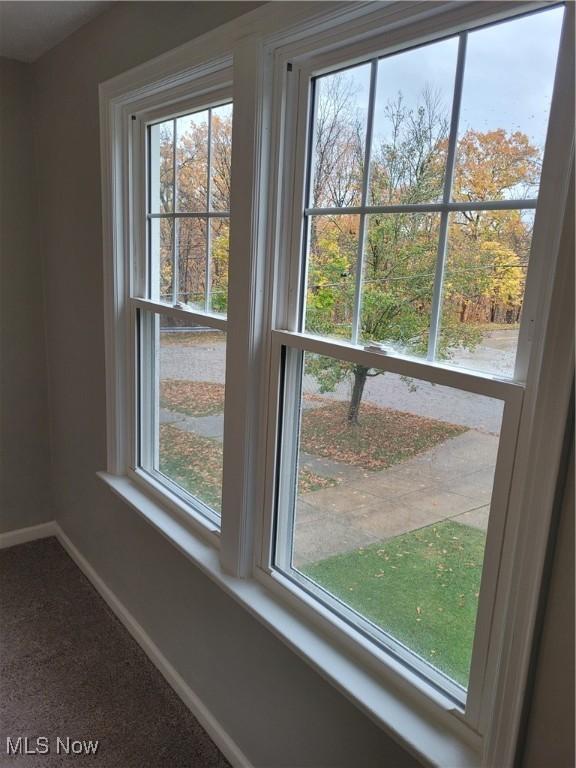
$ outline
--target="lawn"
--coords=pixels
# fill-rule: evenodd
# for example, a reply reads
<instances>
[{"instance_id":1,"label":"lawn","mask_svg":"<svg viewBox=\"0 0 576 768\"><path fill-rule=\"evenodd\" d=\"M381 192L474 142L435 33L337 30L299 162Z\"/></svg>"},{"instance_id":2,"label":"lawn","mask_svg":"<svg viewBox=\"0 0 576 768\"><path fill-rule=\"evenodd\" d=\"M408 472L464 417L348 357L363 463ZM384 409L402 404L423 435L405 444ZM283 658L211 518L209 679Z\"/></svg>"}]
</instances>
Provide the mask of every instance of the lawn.
<instances>
[{"instance_id":1,"label":"lawn","mask_svg":"<svg viewBox=\"0 0 576 768\"><path fill-rule=\"evenodd\" d=\"M328 458L373 471L381 470L401 462L450 438L465 432L467 428L363 402L360 409L359 425L350 425L347 420L348 402L330 401L325 405L304 411L302 419L301 438L301 450L314 456Z\"/></svg>"},{"instance_id":2,"label":"lawn","mask_svg":"<svg viewBox=\"0 0 576 768\"><path fill-rule=\"evenodd\" d=\"M217 440L204 437L181 430L170 424L161 424L160 429L160 471L180 486L218 512L221 510L222 457L222 443Z\"/></svg>"},{"instance_id":3,"label":"lawn","mask_svg":"<svg viewBox=\"0 0 576 768\"><path fill-rule=\"evenodd\" d=\"M161 329L161 346L178 346L186 348L193 346L212 346L215 344L223 344L226 340L226 334L221 331L198 331L192 332L173 330Z\"/></svg>"},{"instance_id":4,"label":"lawn","mask_svg":"<svg viewBox=\"0 0 576 768\"><path fill-rule=\"evenodd\" d=\"M163 379L160 383L160 405L164 408L191 416L204 416L223 413L225 388L223 384L199 381Z\"/></svg>"},{"instance_id":5,"label":"lawn","mask_svg":"<svg viewBox=\"0 0 576 768\"><path fill-rule=\"evenodd\" d=\"M332 459L370 471L377 471L401 462L446 440L464 432L467 428L364 402L361 406L359 424L353 426L346 421L348 403L315 397L308 400L320 405L305 410L302 415L301 450L314 456ZM173 380L163 380L161 384L160 401L162 407L191 416L205 416L224 412L224 385L210 382Z\"/></svg>"},{"instance_id":6,"label":"lawn","mask_svg":"<svg viewBox=\"0 0 576 768\"><path fill-rule=\"evenodd\" d=\"M161 424L160 429L160 471L180 486L218 512L221 511L222 456L222 443L218 440L201 436L191 432L184 431L170 424ZM308 470L301 470L299 474L299 490L302 494L335 485L336 481L330 478L324 478Z\"/></svg>"},{"instance_id":7,"label":"lawn","mask_svg":"<svg viewBox=\"0 0 576 768\"><path fill-rule=\"evenodd\" d=\"M348 553L331 557L300 569L309 577L461 684L467 686L484 550L485 534L478 530L452 522L442 522Z\"/></svg>"}]
</instances>

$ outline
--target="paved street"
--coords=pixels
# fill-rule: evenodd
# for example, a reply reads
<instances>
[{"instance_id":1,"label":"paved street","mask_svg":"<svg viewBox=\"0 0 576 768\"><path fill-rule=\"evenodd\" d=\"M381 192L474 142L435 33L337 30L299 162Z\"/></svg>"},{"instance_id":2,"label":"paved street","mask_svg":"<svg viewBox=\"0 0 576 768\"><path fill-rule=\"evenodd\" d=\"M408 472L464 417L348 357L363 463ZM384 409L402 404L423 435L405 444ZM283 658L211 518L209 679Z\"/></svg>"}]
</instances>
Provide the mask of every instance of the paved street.
<instances>
[{"instance_id":1,"label":"paved street","mask_svg":"<svg viewBox=\"0 0 576 768\"><path fill-rule=\"evenodd\" d=\"M500 401L419 381L414 389L400 376L390 373L368 379L364 395L366 402L452 423L495 434L499 433L502 415L502 405ZM172 343L161 348L161 372L162 378L223 383L225 368L225 343L214 339L213 334L206 334L207 342L190 345ZM475 360L478 368L486 367L486 360L495 360L494 366L503 372L515 349L517 331L494 331L471 353L464 350L454 359L463 365L471 365L471 359ZM335 392L326 396L344 400L349 394L350 384L346 382L338 386ZM309 393L318 392L317 382L311 377L305 375L304 390Z\"/></svg>"}]
</instances>

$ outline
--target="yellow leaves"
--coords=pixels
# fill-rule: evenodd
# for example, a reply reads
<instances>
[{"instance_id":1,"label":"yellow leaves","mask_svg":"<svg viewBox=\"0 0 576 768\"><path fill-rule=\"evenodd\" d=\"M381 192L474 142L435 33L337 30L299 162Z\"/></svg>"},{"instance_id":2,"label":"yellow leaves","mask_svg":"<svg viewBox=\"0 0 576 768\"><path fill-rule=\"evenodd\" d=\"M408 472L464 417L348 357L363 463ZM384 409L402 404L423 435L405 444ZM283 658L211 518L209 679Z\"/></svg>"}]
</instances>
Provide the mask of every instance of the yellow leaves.
<instances>
[{"instance_id":1,"label":"yellow leaves","mask_svg":"<svg viewBox=\"0 0 576 768\"><path fill-rule=\"evenodd\" d=\"M485 133L469 130L459 140L457 150L457 163L454 182L454 198L458 200L495 200L502 199L507 191L511 190L518 185L531 185L538 179L540 152L538 148L530 144L528 137L521 132L507 133L503 128Z\"/></svg>"}]
</instances>

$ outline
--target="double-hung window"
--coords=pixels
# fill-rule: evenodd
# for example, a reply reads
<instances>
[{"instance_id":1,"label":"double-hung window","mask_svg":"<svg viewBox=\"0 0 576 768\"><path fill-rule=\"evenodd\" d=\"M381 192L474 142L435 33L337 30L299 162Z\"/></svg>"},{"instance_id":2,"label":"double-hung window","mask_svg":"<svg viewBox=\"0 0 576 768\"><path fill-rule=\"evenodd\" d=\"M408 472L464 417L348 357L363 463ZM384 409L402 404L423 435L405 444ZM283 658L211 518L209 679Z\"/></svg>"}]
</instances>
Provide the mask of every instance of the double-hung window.
<instances>
[{"instance_id":1,"label":"double-hung window","mask_svg":"<svg viewBox=\"0 0 576 768\"><path fill-rule=\"evenodd\" d=\"M556 479L571 375L566 260L559 245L574 150L570 96L572 7L561 4L403 3L271 4L103 87L104 196L108 315L109 455L108 482L266 624L421 756L439 764L511 764L517 738Z\"/></svg>"},{"instance_id":2,"label":"double-hung window","mask_svg":"<svg viewBox=\"0 0 576 768\"><path fill-rule=\"evenodd\" d=\"M290 252L290 287L274 336L282 411L279 448L277 522L272 565L375 643L384 646L464 706L468 689L483 685L481 665L470 669L473 647L475 660L486 658L496 583L482 563L496 561L505 521L524 385L527 337L521 330L530 248L563 13L558 8L515 20L467 30L440 40L372 57L349 65L343 50L336 64L332 53L300 68L294 134L297 158Z\"/></svg>"},{"instance_id":3,"label":"double-hung window","mask_svg":"<svg viewBox=\"0 0 576 768\"><path fill-rule=\"evenodd\" d=\"M139 114L135 129L142 173L137 199L142 208L135 218L134 294L131 300L134 322L137 392L135 402L137 425L134 448L137 470L159 489L218 528L221 514L228 285L231 150L233 110L229 91L220 90L173 113L174 107Z\"/></svg>"}]
</instances>

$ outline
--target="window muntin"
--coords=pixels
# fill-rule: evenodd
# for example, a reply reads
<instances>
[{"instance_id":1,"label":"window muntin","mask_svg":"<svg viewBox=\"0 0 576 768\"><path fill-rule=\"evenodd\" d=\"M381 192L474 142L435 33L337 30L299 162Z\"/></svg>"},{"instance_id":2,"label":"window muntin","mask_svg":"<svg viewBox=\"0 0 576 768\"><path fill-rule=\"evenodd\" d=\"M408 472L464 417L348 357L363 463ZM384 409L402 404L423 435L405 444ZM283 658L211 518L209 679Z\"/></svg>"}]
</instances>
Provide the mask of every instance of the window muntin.
<instances>
[{"instance_id":1,"label":"window muntin","mask_svg":"<svg viewBox=\"0 0 576 768\"><path fill-rule=\"evenodd\" d=\"M146 281L148 296L137 300L140 372L139 377L139 406L138 465L151 476L212 522L219 526L222 505L224 404L229 252L232 103L225 103L148 124L146 130L147 152L147 244Z\"/></svg>"},{"instance_id":2,"label":"window muntin","mask_svg":"<svg viewBox=\"0 0 576 768\"><path fill-rule=\"evenodd\" d=\"M189 306L196 311L226 314L229 241L228 237L231 157L232 104L227 103L150 125L148 129L149 160L148 167L148 216L149 281L150 299Z\"/></svg>"},{"instance_id":3,"label":"window muntin","mask_svg":"<svg viewBox=\"0 0 576 768\"><path fill-rule=\"evenodd\" d=\"M303 159L303 170L296 168L296 193L303 178L303 218L296 198L293 227L303 238L293 237L292 275L300 274L301 287L283 300L280 328L294 328L297 332L275 331L276 356L283 360L279 377L282 406L277 472L276 521L272 565L359 630L369 633L463 705L467 697L468 668L435 670L412 643L408 649L382 631L375 633L366 613L358 614L345 600L299 572L292 557L297 550L298 500L302 487L327 495L322 481L298 476L301 440L310 436L299 432L300 417L309 407L301 402L302 383L308 376L301 353L311 353L333 361L316 375L321 396L342 386L342 368L353 364L363 366L369 378L377 369L475 394L478 402L488 400L504 408L497 430L509 452L516 441L522 387L513 384L517 346L517 326L522 304L536 198L514 199L501 190L486 200L454 200L454 194L462 176L462 155L458 141L469 32L463 32L449 39L353 66L350 103L338 112L355 116L356 136L354 162L333 163L338 183L324 186L324 196L314 188L319 158L324 155L317 136L346 135L346 131L315 130L319 99L334 91L323 84L324 79L336 77L345 84L348 70L328 59L337 70L330 73L321 57L299 75L309 88L299 85L299 104L310 102L311 109L299 112L295 156ZM375 168L373 149L375 141L378 85L382 62L397 60L393 71L401 71L398 61L424 50L429 59L443 49L454 65L449 113L439 111L441 123L449 122L448 131L427 131L422 145L438 149L437 157L422 161L423 192L416 190L409 172L399 178L399 193L388 196L389 203L372 205L372 171L382 187L383 173ZM483 672L496 586L495 573L483 573L477 631L473 619L468 623L467 665L472 654L476 664L470 672L470 683L476 694ZM495 478L489 518L491 534L486 542L487 561L492 565L499 556L512 470L512 456L501 455L492 469ZM482 313L494 324L500 316L513 331L500 351L498 338L473 358L470 352ZM316 200L336 200L332 189L351 188L350 204L310 205ZM558 28L552 23L548 46L554 61L558 50ZM479 242L468 236L469 228L485 229L487 236ZM544 111L549 109L549 81L543 88ZM454 313L457 303L467 306L462 318ZM500 381L497 394L491 387L491 376ZM350 379L349 401L354 400L354 381ZM360 124L366 125L365 138L357 136ZM363 173L360 187L356 181L358 166ZM364 82L370 65L370 85ZM342 176L355 184L340 184ZM379 329L373 318L385 320ZM332 114L324 103L322 115ZM392 151L379 156L397 158ZM513 27L516 20L501 22ZM445 58L444 71L451 71Z\"/></svg>"},{"instance_id":4,"label":"window muntin","mask_svg":"<svg viewBox=\"0 0 576 768\"><path fill-rule=\"evenodd\" d=\"M492 365L480 348L478 362L468 352L491 329L468 333L470 323L464 323L463 333L452 333L446 308L451 295L444 278L449 240L456 239L458 214L479 210L500 212L498 216L482 217L490 224L476 235L482 246L495 242L493 220L510 219L508 230L515 228L514 249L508 241L494 252L492 281L483 281L482 298L489 325L501 314L512 332L507 336L507 358L516 358L518 322L523 304L526 245L531 235L530 216L520 214L535 209L563 10L555 8L371 61L370 84L366 84L369 63L312 78L312 104L309 131L312 145L304 226L309 279L304 296L301 328L327 338L340 337L355 344L382 343L392 351L513 377L513 365ZM425 254L418 272L434 271L433 290L428 300L420 303L420 332L400 331L395 317L389 323L386 291L374 291L375 284L391 285L392 274L403 262L395 242L391 259L385 239L381 247L383 268L380 278L366 268L367 252L374 246L374 214L405 214L417 212L440 215L435 258ZM526 34L508 63L522 88L523 99L510 100L509 86L494 82L495 74L479 75L478 50L485 56L487 47L518 33ZM350 222L346 251L338 248L340 277L326 263L320 282L330 289L324 292L318 282L318 251L334 250L335 244L325 237L320 249L317 234L320 216L328 216L331 222ZM380 304L380 323L370 322L370 334L363 327L363 292L370 294L366 305ZM509 270L504 293L500 265L503 247L522 268ZM420 300L418 294L408 300L406 307L416 306ZM431 69L430 81L423 76L422 68ZM494 104L490 107L489 87L494 89ZM422 336L427 336L427 349L422 349ZM318 192L318 178L325 180ZM322 323L317 322L320 304Z\"/></svg>"}]
</instances>

